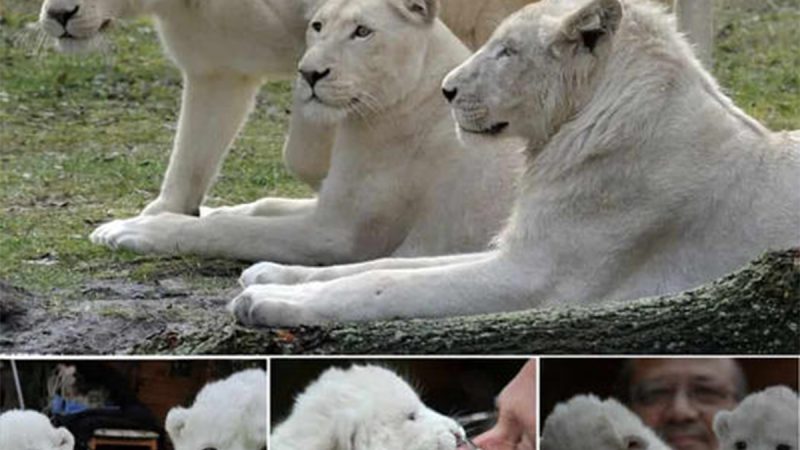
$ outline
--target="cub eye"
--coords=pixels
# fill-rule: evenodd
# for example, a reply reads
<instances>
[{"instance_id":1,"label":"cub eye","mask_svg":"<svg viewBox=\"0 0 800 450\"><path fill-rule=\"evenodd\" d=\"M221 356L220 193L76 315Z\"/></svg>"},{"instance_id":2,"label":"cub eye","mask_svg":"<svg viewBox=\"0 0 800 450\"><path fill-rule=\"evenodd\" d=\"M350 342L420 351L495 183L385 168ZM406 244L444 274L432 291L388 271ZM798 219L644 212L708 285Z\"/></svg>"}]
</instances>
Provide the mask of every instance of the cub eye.
<instances>
[{"instance_id":1,"label":"cub eye","mask_svg":"<svg viewBox=\"0 0 800 450\"><path fill-rule=\"evenodd\" d=\"M361 25L359 25L355 30L352 35L353 38L365 38L371 35L374 31L371 29L365 26Z\"/></svg>"},{"instance_id":2,"label":"cub eye","mask_svg":"<svg viewBox=\"0 0 800 450\"><path fill-rule=\"evenodd\" d=\"M738 441L734 443L736 450L746 450L747 448L747 443L744 441Z\"/></svg>"},{"instance_id":3,"label":"cub eye","mask_svg":"<svg viewBox=\"0 0 800 450\"><path fill-rule=\"evenodd\" d=\"M316 32L320 32L322 28L322 23L319 21L313 21L311 25L312 29Z\"/></svg>"},{"instance_id":4,"label":"cub eye","mask_svg":"<svg viewBox=\"0 0 800 450\"><path fill-rule=\"evenodd\" d=\"M216 448L212 447L208 447L203 450L217 450Z\"/></svg>"},{"instance_id":5,"label":"cub eye","mask_svg":"<svg viewBox=\"0 0 800 450\"><path fill-rule=\"evenodd\" d=\"M411 421L415 421L417 418L417 414L414 412L407 414L407 419Z\"/></svg>"},{"instance_id":6,"label":"cub eye","mask_svg":"<svg viewBox=\"0 0 800 450\"><path fill-rule=\"evenodd\" d=\"M517 54L516 50L512 48L503 46L501 49L498 53L497 56L498 59L501 58L509 57Z\"/></svg>"},{"instance_id":7,"label":"cub eye","mask_svg":"<svg viewBox=\"0 0 800 450\"><path fill-rule=\"evenodd\" d=\"M776 446L776 450L791 450L791 446L787 444L779 444Z\"/></svg>"}]
</instances>

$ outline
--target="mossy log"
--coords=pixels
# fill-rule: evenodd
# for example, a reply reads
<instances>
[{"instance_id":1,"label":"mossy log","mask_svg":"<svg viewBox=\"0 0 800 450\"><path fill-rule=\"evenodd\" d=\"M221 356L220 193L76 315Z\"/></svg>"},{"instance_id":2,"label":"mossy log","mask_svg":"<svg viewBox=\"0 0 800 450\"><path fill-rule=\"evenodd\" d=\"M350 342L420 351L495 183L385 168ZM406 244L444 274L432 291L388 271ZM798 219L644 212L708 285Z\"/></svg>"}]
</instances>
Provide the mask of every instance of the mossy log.
<instances>
[{"instance_id":1,"label":"mossy log","mask_svg":"<svg viewBox=\"0 0 800 450\"><path fill-rule=\"evenodd\" d=\"M135 353L198 354L289 354L296 353L341 354L776 354L800 355L800 249L770 253L733 274L694 290L676 295L594 306L536 310L438 320L414 320L285 329L247 329L234 324L226 315L216 314L202 326L187 327L173 326L155 334L130 350Z\"/></svg>"}]
</instances>

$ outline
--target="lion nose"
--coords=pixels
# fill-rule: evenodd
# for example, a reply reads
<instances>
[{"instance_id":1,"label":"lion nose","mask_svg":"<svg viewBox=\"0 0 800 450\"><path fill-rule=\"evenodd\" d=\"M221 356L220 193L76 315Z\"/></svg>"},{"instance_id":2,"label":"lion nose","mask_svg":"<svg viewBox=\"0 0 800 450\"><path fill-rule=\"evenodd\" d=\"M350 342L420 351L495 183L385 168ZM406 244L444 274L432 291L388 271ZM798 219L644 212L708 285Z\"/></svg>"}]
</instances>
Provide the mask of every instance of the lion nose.
<instances>
[{"instance_id":1,"label":"lion nose","mask_svg":"<svg viewBox=\"0 0 800 450\"><path fill-rule=\"evenodd\" d=\"M80 7L78 4L73 9L69 10L65 9L49 9L47 12L48 17L54 20L60 24L65 27L70 19L77 14Z\"/></svg>"},{"instance_id":2,"label":"lion nose","mask_svg":"<svg viewBox=\"0 0 800 450\"><path fill-rule=\"evenodd\" d=\"M458 91L456 88L451 89L443 88L442 92L443 92L444 97L451 103L456 98Z\"/></svg>"},{"instance_id":3,"label":"lion nose","mask_svg":"<svg viewBox=\"0 0 800 450\"><path fill-rule=\"evenodd\" d=\"M330 68L323 71L315 71L317 70L309 71L300 69L300 73L312 89L318 81L328 76L331 72Z\"/></svg>"}]
</instances>

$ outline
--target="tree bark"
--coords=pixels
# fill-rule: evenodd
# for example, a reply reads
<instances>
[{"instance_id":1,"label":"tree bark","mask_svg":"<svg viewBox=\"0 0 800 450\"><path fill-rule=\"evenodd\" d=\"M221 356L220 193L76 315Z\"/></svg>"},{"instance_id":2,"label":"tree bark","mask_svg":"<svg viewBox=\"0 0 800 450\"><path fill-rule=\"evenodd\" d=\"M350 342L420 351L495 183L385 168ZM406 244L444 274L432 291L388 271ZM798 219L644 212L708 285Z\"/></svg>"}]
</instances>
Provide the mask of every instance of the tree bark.
<instances>
[{"instance_id":1,"label":"tree bark","mask_svg":"<svg viewBox=\"0 0 800 450\"><path fill-rule=\"evenodd\" d=\"M694 290L676 295L594 306L539 310L438 320L416 320L287 329L247 329L231 323L230 318L217 315L204 327L186 333L176 329L164 330L131 350L135 353L200 354L284 353L349 354L772 354L800 355L800 249L767 254L738 272Z\"/></svg>"}]
</instances>

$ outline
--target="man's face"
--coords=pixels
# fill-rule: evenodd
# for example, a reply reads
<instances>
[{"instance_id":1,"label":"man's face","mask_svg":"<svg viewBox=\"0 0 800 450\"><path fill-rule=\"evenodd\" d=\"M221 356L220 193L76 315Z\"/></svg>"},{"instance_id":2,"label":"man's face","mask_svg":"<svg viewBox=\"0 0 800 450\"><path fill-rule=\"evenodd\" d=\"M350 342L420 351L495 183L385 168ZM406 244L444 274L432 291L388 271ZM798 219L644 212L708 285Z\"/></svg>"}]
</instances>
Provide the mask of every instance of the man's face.
<instances>
[{"instance_id":1,"label":"man's face","mask_svg":"<svg viewBox=\"0 0 800 450\"><path fill-rule=\"evenodd\" d=\"M630 388L631 407L647 425L654 429L671 447L677 450L716 450L718 446L712 427L714 416L718 411L733 409L736 405L736 365L731 359L663 359L661 360L638 360L634 362Z\"/></svg>"}]
</instances>

